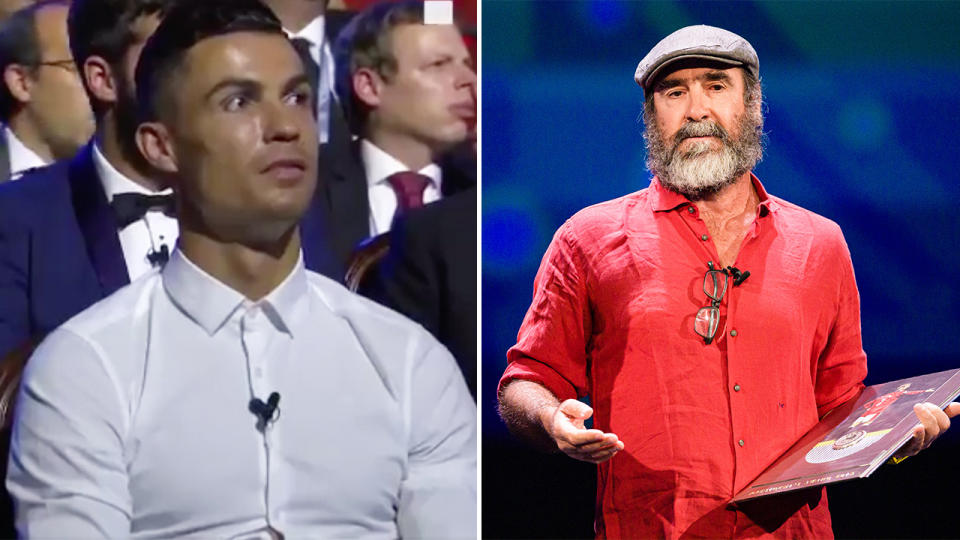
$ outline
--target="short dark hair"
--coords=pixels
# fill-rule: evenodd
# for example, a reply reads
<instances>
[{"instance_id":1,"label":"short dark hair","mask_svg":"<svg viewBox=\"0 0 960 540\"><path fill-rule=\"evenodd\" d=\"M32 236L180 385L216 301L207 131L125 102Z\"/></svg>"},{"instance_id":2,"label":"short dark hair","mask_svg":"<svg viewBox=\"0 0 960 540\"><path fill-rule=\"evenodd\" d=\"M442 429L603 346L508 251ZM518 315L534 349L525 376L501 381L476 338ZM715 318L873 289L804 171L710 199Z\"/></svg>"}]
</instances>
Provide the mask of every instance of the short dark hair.
<instances>
[{"instance_id":1,"label":"short dark hair","mask_svg":"<svg viewBox=\"0 0 960 540\"><path fill-rule=\"evenodd\" d=\"M25 7L17 11L0 24L0 78L10 64L22 65L32 72L43 59L36 26L36 13L40 10L52 5L69 6L69 2L65 0L46 0ZM8 122L16 109L17 103L4 81L0 86L0 120Z\"/></svg>"},{"instance_id":2,"label":"short dark hair","mask_svg":"<svg viewBox=\"0 0 960 540\"><path fill-rule=\"evenodd\" d=\"M68 32L71 51L90 101L94 113L99 115L102 108L89 92L83 72L83 64L90 56L100 56L115 70L122 65L122 59L135 40L133 25L140 17L157 14L162 16L177 0L72 0L68 18Z\"/></svg>"},{"instance_id":3,"label":"short dark hair","mask_svg":"<svg viewBox=\"0 0 960 540\"><path fill-rule=\"evenodd\" d=\"M138 106L141 120L148 121L155 120L167 93L172 73L181 65L188 50L200 41L217 36L237 32L259 32L286 36L279 20L270 9L257 0L205 0L179 4L169 11L163 21L145 45L138 63L135 77Z\"/></svg>"},{"instance_id":4,"label":"short dark hair","mask_svg":"<svg viewBox=\"0 0 960 540\"><path fill-rule=\"evenodd\" d=\"M360 133L370 111L354 97L352 85L352 76L360 68L371 68L385 78L389 78L395 73L398 66L389 39L393 29L402 25L424 23L424 2L415 0L396 2L384 2L371 6L357 15L343 28L334 44L333 51L335 70L335 89L343 106L352 131Z\"/></svg>"}]
</instances>

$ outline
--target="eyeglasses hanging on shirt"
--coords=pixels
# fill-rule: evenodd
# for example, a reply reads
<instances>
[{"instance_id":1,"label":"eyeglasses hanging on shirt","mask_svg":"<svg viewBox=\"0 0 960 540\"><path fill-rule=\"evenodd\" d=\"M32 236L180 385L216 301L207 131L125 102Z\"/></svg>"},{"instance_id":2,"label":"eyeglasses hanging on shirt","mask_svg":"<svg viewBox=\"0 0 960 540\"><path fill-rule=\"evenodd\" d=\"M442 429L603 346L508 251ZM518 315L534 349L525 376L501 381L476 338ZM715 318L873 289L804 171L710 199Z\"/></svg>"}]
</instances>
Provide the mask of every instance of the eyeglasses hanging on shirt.
<instances>
[{"instance_id":1,"label":"eyeglasses hanging on shirt","mask_svg":"<svg viewBox=\"0 0 960 540\"><path fill-rule=\"evenodd\" d=\"M121 193L115 195L110 204L116 218L119 231L138 220L143 219L148 231L150 227L149 222L144 219L148 212L152 210L160 211L171 217L175 217L175 202L172 194L158 195L152 195L137 193ZM169 260L170 251L166 244L161 244L157 247L152 234L149 234L151 244L146 256L152 267L161 266Z\"/></svg>"},{"instance_id":2,"label":"eyeglasses hanging on shirt","mask_svg":"<svg viewBox=\"0 0 960 540\"><path fill-rule=\"evenodd\" d=\"M708 298L710 305L699 309L694 319L694 331L703 338L706 345L710 345L717 333L720 320L720 305L727 288L727 276L733 277L733 286L740 286L750 275L750 271L742 271L735 267L729 266L724 269L715 269L712 261L708 261L708 269L704 277L703 289Z\"/></svg>"}]
</instances>

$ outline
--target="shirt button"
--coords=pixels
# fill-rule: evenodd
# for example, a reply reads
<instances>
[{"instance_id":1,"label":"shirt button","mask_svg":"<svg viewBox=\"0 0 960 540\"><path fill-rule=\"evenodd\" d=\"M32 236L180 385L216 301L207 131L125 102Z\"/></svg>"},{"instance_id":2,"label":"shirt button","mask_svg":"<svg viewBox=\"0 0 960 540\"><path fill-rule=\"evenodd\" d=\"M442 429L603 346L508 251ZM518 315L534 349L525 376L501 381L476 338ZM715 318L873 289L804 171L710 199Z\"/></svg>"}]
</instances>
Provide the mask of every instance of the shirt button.
<instances>
[{"instance_id":1,"label":"shirt button","mask_svg":"<svg viewBox=\"0 0 960 540\"><path fill-rule=\"evenodd\" d=\"M739 384L735 384L734 387L733 387L736 392L739 392L741 388Z\"/></svg>"},{"instance_id":2,"label":"shirt button","mask_svg":"<svg viewBox=\"0 0 960 540\"><path fill-rule=\"evenodd\" d=\"M701 240L706 241L709 239L708 235L704 234L702 235L701 236Z\"/></svg>"},{"instance_id":3,"label":"shirt button","mask_svg":"<svg viewBox=\"0 0 960 540\"><path fill-rule=\"evenodd\" d=\"M733 337L736 337L738 334L736 330L735 329L730 331L730 335Z\"/></svg>"},{"instance_id":4,"label":"shirt button","mask_svg":"<svg viewBox=\"0 0 960 540\"><path fill-rule=\"evenodd\" d=\"M742 447L745 445L744 439L743 441L742 439L738 441L738 445Z\"/></svg>"},{"instance_id":5,"label":"shirt button","mask_svg":"<svg viewBox=\"0 0 960 540\"><path fill-rule=\"evenodd\" d=\"M688 212L692 214L695 213L696 210L695 209L693 206L689 206L688 208Z\"/></svg>"},{"instance_id":6,"label":"shirt button","mask_svg":"<svg viewBox=\"0 0 960 540\"><path fill-rule=\"evenodd\" d=\"M263 376L263 372L262 368L258 367L254 369L254 372L256 377L258 377L258 378Z\"/></svg>"}]
</instances>

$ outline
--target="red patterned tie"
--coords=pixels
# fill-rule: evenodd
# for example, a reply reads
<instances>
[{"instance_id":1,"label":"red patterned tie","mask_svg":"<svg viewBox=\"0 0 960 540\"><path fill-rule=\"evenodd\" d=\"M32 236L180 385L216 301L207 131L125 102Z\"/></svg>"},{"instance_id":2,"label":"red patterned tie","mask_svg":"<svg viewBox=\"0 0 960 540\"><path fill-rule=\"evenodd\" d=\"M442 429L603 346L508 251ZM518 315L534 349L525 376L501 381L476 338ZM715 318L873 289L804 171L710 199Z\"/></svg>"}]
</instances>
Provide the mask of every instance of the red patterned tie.
<instances>
[{"instance_id":1,"label":"red patterned tie","mask_svg":"<svg viewBox=\"0 0 960 540\"><path fill-rule=\"evenodd\" d=\"M412 209L416 209L423 206L423 194L426 187L430 181L430 177L414 172L406 171L390 175L387 179L396 194L398 206L394 217L401 215Z\"/></svg>"}]
</instances>

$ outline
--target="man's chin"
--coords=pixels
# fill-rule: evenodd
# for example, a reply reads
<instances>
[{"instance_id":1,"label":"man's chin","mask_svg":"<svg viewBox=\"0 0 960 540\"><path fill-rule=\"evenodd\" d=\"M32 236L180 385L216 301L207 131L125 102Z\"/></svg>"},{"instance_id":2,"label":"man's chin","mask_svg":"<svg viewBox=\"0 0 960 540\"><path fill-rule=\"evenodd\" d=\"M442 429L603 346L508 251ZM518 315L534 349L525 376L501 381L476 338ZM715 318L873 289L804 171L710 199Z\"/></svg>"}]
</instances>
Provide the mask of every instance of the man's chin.
<instances>
[{"instance_id":1,"label":"man's chin","mask_svg":"<svg viewBox=\"0 0 960 540\"><path fill-rule=\"evenodd\" d=\"M658 174L658 178L663 186L671 191L681 194L692 200L698 200L717 193L735 182L736 178L724 178L717 180L711 180L707 181L684 179L679 180L672 178L668 175Z\"/></svg>"}]
</instances>

